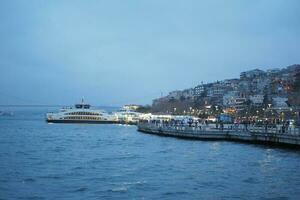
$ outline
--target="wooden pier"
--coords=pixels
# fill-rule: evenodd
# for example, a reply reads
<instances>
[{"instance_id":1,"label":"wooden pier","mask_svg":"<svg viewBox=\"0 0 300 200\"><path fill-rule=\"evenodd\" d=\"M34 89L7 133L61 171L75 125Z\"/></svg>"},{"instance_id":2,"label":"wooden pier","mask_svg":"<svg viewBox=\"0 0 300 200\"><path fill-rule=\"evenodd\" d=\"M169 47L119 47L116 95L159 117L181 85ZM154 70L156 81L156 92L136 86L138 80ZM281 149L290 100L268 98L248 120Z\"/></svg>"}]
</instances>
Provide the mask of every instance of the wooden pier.
<instances>
[{"instance_id":1,"label":"wooden pier","mask_svg":"<svg viewBox=\"0 0 300 200\"><path fill-rule=\"evenodd\" d=\"M243 126L239 127L235 127L232 125L225 125L222 129L214 127L216 125L205 125L197 127L194 127L186 125L167 125L160 123L140 122L138 125L138 131L152 134L190 139L207 140L219 140L236 141L254 143L272 144L279 145L283 145L300 148L300 128L291 127L286 130L282 130L279 125L275 127L255 126L251 126L247 127Z\"/></svg>"}]
</instances>

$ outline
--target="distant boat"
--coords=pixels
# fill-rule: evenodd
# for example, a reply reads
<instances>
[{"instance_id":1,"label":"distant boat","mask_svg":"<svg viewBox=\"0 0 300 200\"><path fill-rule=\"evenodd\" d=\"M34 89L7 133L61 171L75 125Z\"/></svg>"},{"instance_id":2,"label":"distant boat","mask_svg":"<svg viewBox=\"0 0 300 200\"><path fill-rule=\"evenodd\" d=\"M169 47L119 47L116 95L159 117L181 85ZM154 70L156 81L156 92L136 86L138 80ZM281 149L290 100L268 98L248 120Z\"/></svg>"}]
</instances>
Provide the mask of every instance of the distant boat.
<instances>
[{"instance_id":1,"label":"distant boat","mask_svg":"<svg viewBox=\"0 0 300 200\"><path fill-rule=\"evenodd\" d=\"M140 119L141 113L136 112L132 110L126 109L122 109L118 111L114 113L114 114L119 122L122 124L137 124Z\"/></svg>"},{"instance_id":2,"label":"distant boat","mask_svg":"<svg viewBox=\"0 0 300 200\"><path fill-rule=\"evenodd\" d=\"M66 108L62 108L59 113L47 113L46 116L46 121L49 123L97 123L101 124L106 123L116 123L118 122L114 115L111 115L101 110L93 109L92 110L89 104L85 103L83 99L82 98L82 102L77 104L73 107Z\"/></svg>"}]
</instances>

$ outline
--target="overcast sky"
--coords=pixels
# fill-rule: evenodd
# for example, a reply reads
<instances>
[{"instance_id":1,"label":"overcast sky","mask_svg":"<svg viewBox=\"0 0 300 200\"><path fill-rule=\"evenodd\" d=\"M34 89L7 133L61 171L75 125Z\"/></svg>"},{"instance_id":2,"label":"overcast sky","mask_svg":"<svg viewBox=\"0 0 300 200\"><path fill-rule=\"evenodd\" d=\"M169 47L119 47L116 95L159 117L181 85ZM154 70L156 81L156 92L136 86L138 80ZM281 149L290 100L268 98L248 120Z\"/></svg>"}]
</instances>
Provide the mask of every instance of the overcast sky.
<instances>
[{"instance_id":1,"label":"overcast sky","mask_svg":"<svg viewBox=\"0 0 300 200\"><path fill-rule=\"evenodd\" d=\"M80 100L82 96L93 105L121 105L127 103L137 103L142 104L151 103L152 99L173 90L193 87L200 83L238 77L241 71L257 68L266 69L286 66L300 62L300 0L253 0L249 1L233 0L209 0L205 1L195 0L136 0L78 1L74 0L28 1L1 0L0 8L0 104L72 104Z\"/></svg>"}]
</instances>

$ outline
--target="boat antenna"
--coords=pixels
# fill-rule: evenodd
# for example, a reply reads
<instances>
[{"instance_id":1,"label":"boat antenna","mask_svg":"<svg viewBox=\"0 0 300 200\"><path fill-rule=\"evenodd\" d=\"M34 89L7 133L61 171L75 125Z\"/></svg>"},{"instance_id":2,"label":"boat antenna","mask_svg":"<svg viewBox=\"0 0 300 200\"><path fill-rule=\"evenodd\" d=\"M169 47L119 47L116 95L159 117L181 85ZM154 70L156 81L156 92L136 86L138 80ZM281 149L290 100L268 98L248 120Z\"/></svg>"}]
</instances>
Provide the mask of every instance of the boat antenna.
<instances>
[{"instance_id":1,"label":"boat antenna","mask_svg":"<svg viewBox=\"0 0 300 200\"><path fill-rule=\"evenodd\" d=\"M84 104L84 97L82 97L82 104Z\"/></svg>"}]
</instances>

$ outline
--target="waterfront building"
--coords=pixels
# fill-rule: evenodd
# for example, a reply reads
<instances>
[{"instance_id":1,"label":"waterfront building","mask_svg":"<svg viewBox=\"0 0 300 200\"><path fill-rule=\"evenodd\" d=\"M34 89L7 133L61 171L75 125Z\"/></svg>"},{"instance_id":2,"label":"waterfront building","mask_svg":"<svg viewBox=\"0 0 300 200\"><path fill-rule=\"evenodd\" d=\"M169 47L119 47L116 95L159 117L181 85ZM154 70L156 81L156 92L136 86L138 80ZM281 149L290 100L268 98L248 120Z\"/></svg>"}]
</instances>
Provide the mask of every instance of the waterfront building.
<instances>
[{"instance_id":1,"label":"waterfront building","mask_svg":"<svg viewBox=\"0 0 300 200\"><path fill-rule=\"evenodd\" d=\"M129 104L130 105L125 105L121 108L124 110L132 111L136 111L140 106L139 105Z\"/></svg>"}]
</instances>

